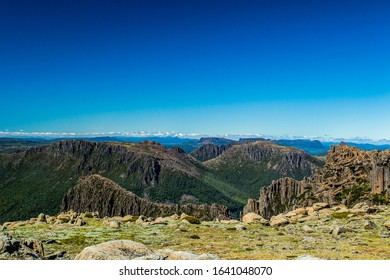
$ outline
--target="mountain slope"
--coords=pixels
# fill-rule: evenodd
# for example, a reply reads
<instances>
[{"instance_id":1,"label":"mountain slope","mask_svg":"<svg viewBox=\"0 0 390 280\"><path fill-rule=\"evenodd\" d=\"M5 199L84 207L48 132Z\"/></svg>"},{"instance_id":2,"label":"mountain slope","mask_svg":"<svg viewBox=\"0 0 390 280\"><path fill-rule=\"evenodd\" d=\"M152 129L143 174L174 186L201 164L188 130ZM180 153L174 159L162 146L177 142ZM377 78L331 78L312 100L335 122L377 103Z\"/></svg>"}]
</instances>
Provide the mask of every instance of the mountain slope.
<instances>
[{"instance_id":1,"label":"mountain slope","mask_svg":"<svg viewBox=\"0 0 390 280\"><path fill-rule=\"evenodd\" d=\"M322 162L315 158L308 155L302 151L294 148L280 146L270 141L258 141L254 142L249 142L233 146L217 157L204 163L212 171L222 180L251 195L258 196L259 186L264 186L269 184L274 180L285 176L289 176L297 179L301 179L312 174L317 169L322 166Z\"/></svg>"},{"instance_id":2,"label":"mountain slope","mask_svg":"<svg viewBox=\"0 0 390 280\"><path fill-rule=\"evenodd\" d=\"M200 163L179 148L167 149L156 142L130 143L100 143L77 140L70 140L57 142L46 146L32 148L23 153L5 154L0 154L0 221L20 219L36 215L41 212L53 214L59 211L62 198L67 191L76 184L80 177L92 174L99 174L112 180L127 190L134 192L138 196L155 202L184 203L218 203L237 208L241 205L225 195L202 179L207 170Z\"/></svg>"}]
</instances>

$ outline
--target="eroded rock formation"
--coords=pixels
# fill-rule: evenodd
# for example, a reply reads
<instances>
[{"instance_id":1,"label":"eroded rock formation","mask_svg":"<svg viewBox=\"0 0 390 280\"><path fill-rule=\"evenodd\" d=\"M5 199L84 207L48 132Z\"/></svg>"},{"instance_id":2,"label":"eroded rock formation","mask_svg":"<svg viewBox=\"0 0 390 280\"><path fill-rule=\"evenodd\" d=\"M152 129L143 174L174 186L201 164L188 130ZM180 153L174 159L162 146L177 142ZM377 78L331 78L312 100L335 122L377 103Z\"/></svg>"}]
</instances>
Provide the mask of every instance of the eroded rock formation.
<instances>
[{"instance_id":1,"label":"eroded rock formation","mask_svg":"<svg viewBox=\"0 0 390 280\"><path fill-rule=\"evenodd\" d=\"M332 205L340 203L347 205L351 205L360 201L365 201L372 204L376 204L387 203L390 198L390 150L384 151L364 151L341 143L339 146L332 146L326 158L326 163L324 167L316 172L311 176L300 181L289 178L283 178L273 181L270 186L260 189L260 196L258 200L250 200L244 209L243 213L254 212L268 218L273 215L299 207L311 205L315 202L325 202Z\"/></svg>"},{"instance_id":2,"label":"eroded rock formation","mask_svg":"<svg viewBox=\"0 0 390 280\"><path fill-rule=\"evenodd\" d=\"M227 207L215 204L211 205L206 205L186 204L182 205L176 204L167 204L151 202L137 196L131 192L127 191L112 181L99 175L92 175L80 179L77 185L68 191L64 197L62 202L61 211L66 211L73 210L80 213L85 212L99 212L100 216L118 216L133 215L138 216L142 215L152 217L168 216L177 213L185 213L196 217L203 220L212 220L216 218L225 219L229 217L229 212Z\"/></svg>"}]
</instances>

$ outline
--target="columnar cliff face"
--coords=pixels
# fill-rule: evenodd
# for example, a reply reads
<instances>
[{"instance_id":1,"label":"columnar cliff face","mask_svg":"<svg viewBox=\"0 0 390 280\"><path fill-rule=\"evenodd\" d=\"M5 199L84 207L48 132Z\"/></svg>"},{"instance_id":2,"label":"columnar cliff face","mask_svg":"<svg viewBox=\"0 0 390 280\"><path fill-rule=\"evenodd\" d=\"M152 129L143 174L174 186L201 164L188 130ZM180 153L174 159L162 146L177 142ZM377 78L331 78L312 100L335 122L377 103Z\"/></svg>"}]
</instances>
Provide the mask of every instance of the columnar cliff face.
<instances>
[{"instance_id":1,"label":"columnar cliff face","mask_svg":"<svg viewBox=\"0 0 390 280\"><path fill-rule=\"evenodd\" d=\"M336 204L340 203L348 205L361 201L367 201L373 203L386 203L390 198L390 151L365 151L343 144L337 146L333 146L327 155L325 167L319 170L315 174L300 181L289 178L283 178L272 182L271 185L260 190L260 197L258 201L250 200L244 209L244 213L251 212L255 212L267 217L299 207L311 205L315 202L326 202L330 204Z\"/></svg>"},{"instance_id":2,"label":"columnar cliff face","mask_svg":"<svg viewBox=\"0 0 390 280\"><path fill-rule=\"evenodd\" d=\"M215 158L224 152L232 146L232 144L228 144L219 146L212 143L207 143L191 152L191 155L198 160L203 162L211 159Z\"/></svg>"},{"instance_id":3,"label":"columnar cliff face","mask_svg":"<svg viewBox=\"0 0 390 280\"><path fill-rule=\"evenodd\" d=\"M97 211L102 217L107 216L143 215L150 217L168 216L176 213L177 214L185 213L196 217L203 220L212 220L216 218L223 219L229 218L229 212L227 207L215 204L211 205L202 205L188 204L184 205L156 203L148 201L137 196L134 193L127 191L112 181L99 175L92 175L80 179L77 185L69 190L64 197L62 201L61 211L66 211L73 210L80 213L85 212L93 212Z\"/></svg>"}]
</instances>

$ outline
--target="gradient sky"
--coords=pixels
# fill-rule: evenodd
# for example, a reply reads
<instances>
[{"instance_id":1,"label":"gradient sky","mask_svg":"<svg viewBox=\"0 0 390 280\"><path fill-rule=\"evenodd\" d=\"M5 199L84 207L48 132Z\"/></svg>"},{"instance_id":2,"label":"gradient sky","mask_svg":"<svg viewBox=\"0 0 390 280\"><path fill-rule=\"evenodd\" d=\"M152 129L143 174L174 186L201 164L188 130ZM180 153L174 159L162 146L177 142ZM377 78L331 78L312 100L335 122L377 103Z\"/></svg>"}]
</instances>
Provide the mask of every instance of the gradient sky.
<instances>
[{"instance_id":1,"label":"gradient sky","mask_svg":"<svg viewBox=\"0 0 390 280\"><path fill-rule=\"evenodd\" d=\"M272 135L292 135L348 137L390 138L390 1L281 1L277 0L239 1L194 1L190 0L172 1L98 1L68 0L42 1L0 0L0 131L108 132L113 131L176 131L185 133L218 134L243 134L262 133Z\"/></svg>"}]
</instances>

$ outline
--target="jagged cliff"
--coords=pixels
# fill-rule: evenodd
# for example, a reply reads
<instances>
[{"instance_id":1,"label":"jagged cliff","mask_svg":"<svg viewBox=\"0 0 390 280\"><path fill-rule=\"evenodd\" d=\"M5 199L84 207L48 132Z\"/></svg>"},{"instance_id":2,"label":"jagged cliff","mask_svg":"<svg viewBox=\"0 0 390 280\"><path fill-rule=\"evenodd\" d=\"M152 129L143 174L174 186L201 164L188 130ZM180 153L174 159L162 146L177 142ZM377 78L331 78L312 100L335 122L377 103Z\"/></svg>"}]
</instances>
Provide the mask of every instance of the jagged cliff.
<instances>
[{"instance_id":1,"label":"jagged cliff","mask_svg":"<svg viewBox=\"0 0 390 280\"><path fill-rule=\"evenodd\" d=\"M203 162L214 158L218 156L224 152L232 146L232 144L221 145L219 146L212 143L207 143L191 152L191 155L198 160Z\"/></svg>"},{"instance_id":2,"label":"jagged cliff","mask_svg":"<svg viewBox=\"0 0 390 280\"><path fill-rule=\"evenodd\" d=\"M186 205L156 203L148 201L137 196L133 193L125 190L111 180L96 174L81 178L77 185L68 191L62 200L61 211L67 211L72 210L79 213L86 212L93 212L97 211L102 217L107 216L144 215L150 217L168 216L176 213L177 214L185 213L196 217L203 220L226 219L230 216L227 207L215 204L211 205L206 205L184 204Z\"/></svg>"},{"instance_id":3,"label":"jagged cliff","mask_svg":"<svg viewBox=\"0 0 390 280\"><path fill-rule=\"evenodd\" d=\"M387 203L390 198L390 150L384 151L365 151L343 144L336 146L332 146L326 158L326 163L324 167L311 176L299 181L289 178L283 178L272 182L270 186L261 189L259 200L250 200L244 209L243 213L255 212L267 217L301 206L308 206L315 202L326 202L330 204L336 204L341 203L347 205L351 205L357 202L362 201L373 203Z\"/></svg>"}]
</instances>

